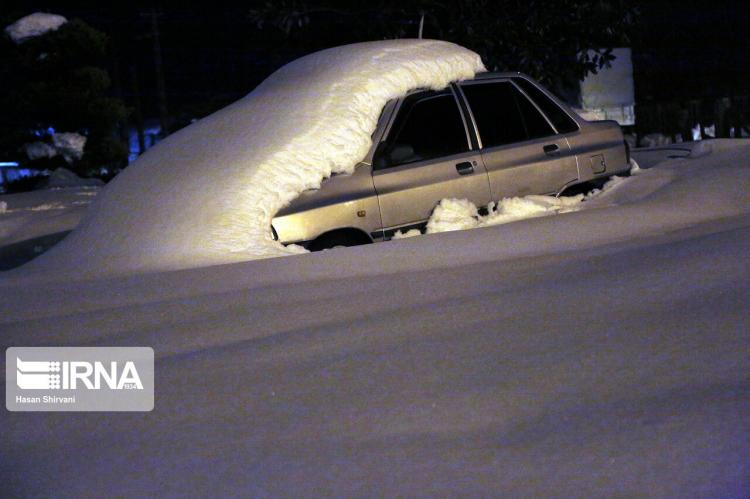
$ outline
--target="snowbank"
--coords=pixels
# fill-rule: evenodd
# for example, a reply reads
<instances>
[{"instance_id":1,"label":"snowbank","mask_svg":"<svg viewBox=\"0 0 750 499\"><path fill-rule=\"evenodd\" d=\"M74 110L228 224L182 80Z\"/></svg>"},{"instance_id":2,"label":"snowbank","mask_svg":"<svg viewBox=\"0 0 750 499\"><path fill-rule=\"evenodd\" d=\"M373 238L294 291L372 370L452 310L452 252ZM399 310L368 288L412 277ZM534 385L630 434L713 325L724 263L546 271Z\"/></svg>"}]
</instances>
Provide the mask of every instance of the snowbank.
<instances>
[{"instance_id":1,"label":"snowbank","mask_svg":"<svg viewBox=\"0 0 750 499\"><path fill-rule=\"evenodd\" d=\"M455 80L465 79L484 69L478 55L451 43L428 40L392 40L349 45L312 54L282 67L245 98L171 136L147 152L109 184L90 215L68 239L38 260L35 265L86 267L113 271L179 268L284 255L294 251L273 241L270 224L273 215L305 189L318 187L323 179L335 172L350 172L367 153L381 108L389 100L418 87L440 88Z\"/></svg>"},{"instance_id":2,"label":"snowbank","mask_svg":"<svg viewBox=\"0 0 750 499\"><path fill-rule=\"evenodd\" d=\"M83 279L76 275L34 280L24 271L0 279L0 352L11 346L150 346L156 351L156 408L152 413L23 414L0 410L0 483L5 496L173 496L571 496L746 497L750 482L750 314L750 188L750 145L667 161L604 192L592 201L602 208L478 229L317 253L303 258L269 259L171 272Z\"/></svg>"},{"instance_id":3,"label":"snowbank","mask_svg":"<svg viewBox=\"0 0 750 499\"><path fill-rule=\"evenodd\" d=\"M37 12L24 17L5 28L6 34L16 43L21 43L31 38L42 35L50 31L54 31L67 22L66 18L62 16L53 14Z\"/></svg>"}]
</instances>

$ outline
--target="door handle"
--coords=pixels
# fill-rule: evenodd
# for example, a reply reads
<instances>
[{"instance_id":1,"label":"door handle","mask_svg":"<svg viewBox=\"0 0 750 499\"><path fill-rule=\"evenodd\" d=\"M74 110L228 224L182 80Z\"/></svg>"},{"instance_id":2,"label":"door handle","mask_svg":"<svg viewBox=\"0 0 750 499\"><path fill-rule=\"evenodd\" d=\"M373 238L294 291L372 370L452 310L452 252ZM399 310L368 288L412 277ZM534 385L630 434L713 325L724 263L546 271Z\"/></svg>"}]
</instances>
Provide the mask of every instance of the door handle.
<instances>
[{"instance_id":1,"label":"door handle","mask_svg":"<svg viewBox=\"0 0 750 499\"><path fill-rule=\"evenodd\" d=\"M463 162L456 164L456 168L457 172L461 175L466 175L474 173L474 168L472 164L473 163L466 161L468 162Z\"/></svg>"},{"instance_id":2,"label":"door handle","mask_svg":"<svg viewBox=\"0 0 750 499\"><path fill-rule=\"evenodd\" d=\"M544 153L549 156L556 156L560 154L560 150L558 145L556 144L548 144L543 147Z\"/></svg>"}]
</instances>

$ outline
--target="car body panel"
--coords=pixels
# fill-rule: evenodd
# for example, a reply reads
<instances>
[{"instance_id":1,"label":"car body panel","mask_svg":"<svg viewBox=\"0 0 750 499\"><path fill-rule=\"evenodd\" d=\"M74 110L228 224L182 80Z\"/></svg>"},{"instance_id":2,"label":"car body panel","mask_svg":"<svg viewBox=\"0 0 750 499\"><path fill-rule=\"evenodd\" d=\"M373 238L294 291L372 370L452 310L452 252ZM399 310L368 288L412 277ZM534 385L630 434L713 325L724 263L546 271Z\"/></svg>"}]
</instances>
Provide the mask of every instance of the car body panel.
<instances>
[{"instance_id":1,"label":"car body panel","mask_svg":"<svg viewBox=\"0 0 750 499\"><path fill-rule=\"evenodd\" d=\"M371 236L381 230L382 226L377 196L373 184L370 164L359 163L351 175L336 175L324 181L320 189L305 191L288 206L279 211L273 220L273 227L280 240L284 243L299 243L309 241L326 232L338 229L358 229Z\"/></svg>"},{"instance_id":2,"label":"car body panel","mask_svg":"<svg viewBox=\"0 0 750 499\"><path fill-rule=\"evenodd\" d=\"M599 178L627 172L630 168L620 126L617 122L612 121L588 122L581 133L575 134L568 138L571 148L571 152L577 156L579 168L579 182L584 182Z\"/></svg>"},{"instance_id":3,"label":"car body panel","mask_svg":"<svg viewBox=\"0 0 750 499\"><path fill-rule=\"evenodd\" d=\"M427 220L437 203L443 198L452 197L469 199L479 206L487 205L491 199L487 176L480 154L476 151L467 152L442 158L438 161L430 160L403 165L396 167L373 171L373 179L380 205L382 221L386 229L399 226L415 224ZM463 163L471 163L472 173L460 174L456 166Z\"/></svg>"},{"instance_id":4,"label":"car body panel","mask_svg":"<svg viewBox=\"0 0 750 499\"><path fill-rule=\"evenodd\" d=\"M564 138L551 137L522 143L482 150L482 154L488 173L492 199L497 200L507 197L535 194L557 194L566 186L578 180L578 167L575 155L571 154L568 142ZM546 154L543 148L548 145L557 145L560 156L551 157Z\"/></svg>"}]
</instances>

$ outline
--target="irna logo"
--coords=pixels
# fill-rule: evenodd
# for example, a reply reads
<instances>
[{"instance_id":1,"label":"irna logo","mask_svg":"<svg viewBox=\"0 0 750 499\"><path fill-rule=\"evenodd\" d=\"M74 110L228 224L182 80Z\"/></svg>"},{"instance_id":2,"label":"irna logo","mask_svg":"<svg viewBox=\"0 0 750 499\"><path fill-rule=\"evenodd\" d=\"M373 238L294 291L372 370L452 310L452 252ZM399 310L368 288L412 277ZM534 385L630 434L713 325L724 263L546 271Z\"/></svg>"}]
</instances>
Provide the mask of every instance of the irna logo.
<instances>
[{"instance_id":1,"label":"irna logo","mask_svg":"<svg viewBox=\"0 0 750 499\"><path fill-rule=\"evenodd\" d=\"M154 350L149 347L8 347L5 355L6 397L6 408L11 411L151 411L154 407Z\"/></svg>"},{"instance_id":2,"label":"irna logo","mask_svg":"<svg viewBox=\"0 0 750 499\"><path fill-rule=\"evenodd\" d=\"M131 360L123 363L112 361L106 365L102 362L74 361L26 361L16 358L17 377L16 381L19 388L24 389L52 389L75 390L79 388L85 388L91 390L98 390L104 387L115 390L132 389L143 390L143 385L135 365Z\"/></svg>"}]
</instances>

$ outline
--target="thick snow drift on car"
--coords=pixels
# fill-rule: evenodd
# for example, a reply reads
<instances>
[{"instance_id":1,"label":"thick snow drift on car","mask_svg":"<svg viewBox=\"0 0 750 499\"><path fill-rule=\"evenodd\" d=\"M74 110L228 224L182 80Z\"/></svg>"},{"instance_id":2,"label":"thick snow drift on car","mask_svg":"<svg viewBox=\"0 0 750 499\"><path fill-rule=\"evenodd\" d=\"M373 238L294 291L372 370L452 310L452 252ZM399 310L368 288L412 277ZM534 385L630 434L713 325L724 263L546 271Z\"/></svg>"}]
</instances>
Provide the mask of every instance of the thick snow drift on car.
<instances>
[{"instance_id":1,"label":"thick snow drift on car","mask_svg":"<svg viewBox=\"0 0 750 499\"><path fill-rule=\"evenodd\" d=\"M391 40L343 46L308 55L278 70L245 98L167 138L119 175L104 191L81 226L60 245L31 264L32 268L77 268L103 273L180 268L283 255L295 251L274 242L269 224L274 214L304 190L318 187L324 178L336 172L349 172L367 154L380 112L387 101L417 87L442 88L452 81L469 78L484 68L478 55L451 43L427 40Z\"/></svg>"}]
</instances>

